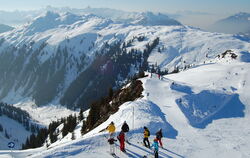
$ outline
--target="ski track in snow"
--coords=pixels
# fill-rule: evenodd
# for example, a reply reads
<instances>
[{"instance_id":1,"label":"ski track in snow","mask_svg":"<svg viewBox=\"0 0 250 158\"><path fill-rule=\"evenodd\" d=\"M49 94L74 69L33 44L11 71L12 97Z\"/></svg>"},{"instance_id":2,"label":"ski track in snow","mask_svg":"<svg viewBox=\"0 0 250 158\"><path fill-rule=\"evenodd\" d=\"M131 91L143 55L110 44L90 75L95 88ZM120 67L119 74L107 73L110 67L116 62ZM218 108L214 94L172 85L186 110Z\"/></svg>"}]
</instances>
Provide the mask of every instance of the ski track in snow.
<instances>
[{"instance_id":1,"label":"ski track in snow","mask_svg":"<svg viewBox=\"0 0 250 158\"><path fill-rule=\"evenodd\" d=\"M37 41L37 47L45 40L50 45L45 49L49 52L59 45L66 45L67 37L71 40L67 45L71 48L75 47L76 52L82 49L78 43L81 38L87 49L94 40L97 47L87 53L91 61L95 57L94 52L102 47L102 43L106 42L111 43L121 39L127 42L135 36L146 35L145 41L134 43L128 50L133 48L143 50L146 44L160 36L159 48L165 48L160 52L154 50L148 59L148 63L157 63L163 68L172 68L182 61L199 64L197 66L177 74L167 75L160 81L154 73L152 78L148 77L141 79L144 87L143 97L133 102L124 103L117 112L101 125L83 136L80 133L80 123L75 130L76 140L72 141L70 133L65 137L52 144L47 150L45 146L36 149L8 151L4 150L0 151L0 157L31 158L55 158L68 157L72 158L85 157L91 158L102 157L112 157L108 152L107 133L98 133L112 121L115 122L118 134L122 124L126 119L132 131L128 135L131 145L126 144L127 154L120 152L116 142L116 155L122 158L129 157L140 158L146 155L152 158L152 151L142 146L143 134L143 126L148 126L151 132L150 140L151 144L159 127L163 129L163 139L164 149L160 149L159 153L161 158L209 158L213 157L242 158L250 157L250 128L249 124L250 120L250 82L250 57L249 52L250 44L236 39L229 35L205 32L185 26L155 26L149 27L132 25L112 24L111 21L90 15L81 17L80 23L67 24L72 22L66 19L70 14L55 20L61 25L57 30L55 26L46 26L53 28L43 33L37 22L30 26L40 32L31 38L30 36L24 36L22 41L20 34L33 34L32 30L21 28L0 35L6 38L7 42L16 46L21 46L23 42ZM22 103L14 105L29 111L34 119L41 120L42 124L47 125L52 119L57 119L56 115L60 112L60 117L75 113L62 107L54 106L49 108L33 106L31 101L25 107ZM235 61L229 58L221 59L211 59L228 49L235 49L240 58ZM70 73L64 86L68 87L74 78ZM52 53L48 53L48 56L42 56L39 60L44 63ZM208 48L212 48L213 51L209 53L212 57L208 59L204 55L208 53ZM45 20L53 20L55 15L46 15ZM213 111L208 111L211 104L215 104L217 108ZM5 99L16 99L14 93ZM79 54L73 52L74 57L79 58ZM202 124L197 126L196 120ZM208 64L203 64L204 60ZM230 112L232 106L234 110ZM181 98L182 102L178 103ZM91 19L88 23L87 19Z\"/></svg>"},{"instance_id":2,"label":"ski track in snow","mask_svg":"<svg viewBox=\"0 0 250 158\"><path fill-rule=\"evenodd\" d=\"M13 155L18 158L21 157L43 158L66 157L112 157L109 153L109 146L107 142L107 133L99 133L99 131L107 126L113 120L117 128L117 135L124 120L126 120L132 130L128 135L131 145L126 144L127 155L119 151L119 143L116 141L116 153L117 157L127 157L140 158L146 155L152 158L152 151L146 148L142 145L143 133L143 126L148 126L151 131L150 140L151 144L154 137L154 133L162 126L164 137L163 139L164 149L159 148L159 155L163 158L197 158L226 157L231 158L240 157L244 158L250 156L249 148L250 146L250 128L248 125L250 121L249 110L249 94L245 92L250 90L249 82L242 83L242 81L249 81L250 77L249 69L249 63L245 64L236 62L232 64L227 64L221 63L199 66L177 74L166 75L162 80L158 79L155 73L152 78L148 77L141 79L143 83L144 89L143 93L144 97L133 102L128 102L122 105L117 113L113 115L105 122L93 130L82 137L79 132L76 132L76 140L72 141L70 135L53 145L48 150L44 147L21 151L13 151ZM205 90L216 92L220 92L218 95L230 94L237 93L241 102L244 107L244 116L234 116L228 117L222 114L219 118L212 114L208 117L213 119L202 128L193 127L190 123L187 117L175 101L187 95L191 95L198 94ZM0 155L10 156L10 151L1 151ZM233 90L229 87L236 87ZM133 117L134 117L134 129L133 126ZM236 106L241 106L238 102ZM81 129L78 126L78 131ZM134 109L135 117L133 114Z\"/></svg>"}]
</instances>

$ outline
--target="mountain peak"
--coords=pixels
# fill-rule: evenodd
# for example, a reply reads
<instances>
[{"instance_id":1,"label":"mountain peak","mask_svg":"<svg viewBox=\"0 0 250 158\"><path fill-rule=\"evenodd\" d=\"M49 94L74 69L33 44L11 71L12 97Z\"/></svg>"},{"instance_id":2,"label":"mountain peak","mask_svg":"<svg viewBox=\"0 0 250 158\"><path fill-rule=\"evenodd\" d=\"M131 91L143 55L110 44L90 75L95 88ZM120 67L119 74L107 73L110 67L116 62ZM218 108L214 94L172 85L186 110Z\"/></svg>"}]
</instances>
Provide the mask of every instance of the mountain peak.
<instances>
[{"instance_id":1,"label":"mountain peak","mask_svg":"<svg viewBox=\"0 0 250 158\"><path fill-rule=\"evenodd\" d=\"M152 26L157 25L167 25L165 26L172 25L181 25L181 23L175 20L170 18L166 15L161 13L145 12L140 12L142 13L137 14L134 21L132 22L133 24L146 25Z\"/></svg>"},{"instance_id":2,"label":"mountain peak","mask_svg":"<svg viewBox=\"0 0 250 158\"><path fill-rule=\"evenodd\" d=\"M250 13L242 12L240 12L227 18L224 20L239 20L246 21L247 19L247 22L250 17Z\"/></svg>"},{"instance_id":3,"label":"mountain peak","mask_svg":"<svg viewBox=\"0 0 250 158\"><path fill-rule=\"evenodd\" d=\"M235 34L242 33L246 33L250 31L250 13L242 12L240 12L235 14L220 20L216 22L211 26L211 30L213 31L227 33Z\"/></svg>"},{"instance_id":4,"label":"mountain peak","mask_svg":"<svg viewBox=\"0 0 250 158\"><path fill-rule=\"evenodd\" d=\"M82 21L82 22L91 21L91 18L104 19L100 17L93 14L91 14L77 15L69 12L59 13L51 11L46 11L48 12L44 13L36 18L30 23L28 24L26 32L26 35L31 35L38 32L44 32L51 29L57 28L60 26L64 26L71 25L77 22Z\"/></svg>"}]
</instances>

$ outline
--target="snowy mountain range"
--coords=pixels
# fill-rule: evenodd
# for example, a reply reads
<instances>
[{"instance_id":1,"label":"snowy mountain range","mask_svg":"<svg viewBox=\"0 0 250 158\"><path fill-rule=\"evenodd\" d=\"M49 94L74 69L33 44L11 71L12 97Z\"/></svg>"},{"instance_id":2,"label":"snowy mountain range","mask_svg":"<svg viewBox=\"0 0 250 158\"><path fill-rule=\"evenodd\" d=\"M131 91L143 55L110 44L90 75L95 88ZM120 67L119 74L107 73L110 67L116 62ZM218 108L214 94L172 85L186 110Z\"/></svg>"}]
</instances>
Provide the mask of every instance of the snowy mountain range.
<instances>
[{"instance_id":1,"label":"snowy mountain range","mask_svg":"<svg viewBox=\"0 0 250 158\"><path fill-rule=\"evenodd\" d=\"M63 8L59 8L48 6L47 7L39 10L23 11L0 11L0 21L5 24L16 26L20 25L33 21L34 18L47 11L59 13L62 13L69 12L77 15L92 14L105 18L108 18L113 20L114 21L119 22L128 23L135 20L135 19L144 15L141 14L152 16L151 12L144 12L146 13L140 12L130 12L119 10L107 8L93 8L89 7L81 9L64 7ZM180 23L176 21L167 17L169 14L164 13L164 14L161 13L159 17L158 17L156 16L155 15L160 23L159 18L160 17L164 19L161 20L168 20L175 23Z\"/></svg>"},{"instance_id":2,"label":"snowy mountain range","mask_svg":"<svg viewBox=\"0 0 250 158\"><path fill-rule=\"evenodd\" d=\"M119 111L98 127L81 137L80 130L81 124L80 122L75 130L76 140L72 142L71 137L72 133L51 145L51 149L46 150L46 145L38 149L14 152L15 157L62 157L67 150L68 156L76 157L89 155L96 157L104 152L106 157L110 156L107 152L108 148L103 133L97 133L113 120L119 129L123 121L127 120L131 126L133 121L131 116L133 108L137 114L132 132L134 146L130 146L130 157L140 157L152 151L140 147L142 127L147 125L152 131L152 136L160 126L167 132L164 141L170 142L166 150L160 153L162 157L200 157L200 153L204 158L209 153L223 157L233 155L249 156L247 141L250 137L241 138L239 135L240 129L245 129L244 134L249 135L249 128L245 127L249 121L248 107L250 98L247 92L249 88L249 54L250 46L249 42L236 36L218 33L205 32L199 29L182 25L178 22L172 20L161 14L143 13L137 16L130 21L122 22L115 21L92 14L77 15L70 13L59 14L54 12L48 12L39 16L32 21L11 31L0 34L0 97L2 101L13 104L28 111L34 119L48 125L49 121L57 119L73 112L54 105L62 105L72 109L82 107L87 110L91 102L107 94L109 88L117 89L123 85L138 72L153 67L158 68L163 71L171 72L177 68L183 70L188 67L191 68L178 74L166 75L163 80L158 80L155 74L150 78L140 79L143 83L143 98L123 104ZM8 157L10 151L4 151L0 154ZM223 152L226 148L233 149L227 153ZM230 52L236 55L236 59L232 58ZM120 157L128 157L120 152ZM232 144L232 135L235 139ZM219 145L228 143L228 146ZM195 140L195 144L191 143Z\"/></svg>"},{"instance_id":3,"label":"snowy mountain range","mask_svg":"<svg viewBox=\"0 0 250 158\"><path fill-rule=\"evenodd\" d=\"M250 13L241 12L234 15L228 17L224 19L222 19L218 21L214 24L211 26L211 30L219 32L235 34L240 33L249 33L250 29Z\"/></svg>"},{"instance_id":4,"label":"snowy mountain range","mask_svg":"<svg viewBox=\"0 0 250 158\"><path fill-rule=\"evenodd\" d=\"M132 77L135 73L149 65L158 65L160 69L172 71L176 67L185 67L185 65L196 64L205 61L207 57L214 57L223 52L229 49L238 49L249 50L249 43L240 40L232 36L223 34L204 32L198 29L180 25L179 23L167 23L169 19L167 18L165 23L158 23L157 16L161 19L166 17L162 15L154 15L153 13L141 14L146 16L139 16L139 20L135 20L130 23L119 23L91 14L87 14L80 16L70 13L59 14L52 12L48 12L38 17L33 21L14 30L0 35L0 82L2 86L0 88L0 98L7 103L17 103L24 99L34 100L37 105L54 104L59 104L64 105L70 108L79 107L83 107L87 109L89 104L95 99L105 95L110 87L118 87L124 83L128 77Z\"/></svg>"}]
</instances>

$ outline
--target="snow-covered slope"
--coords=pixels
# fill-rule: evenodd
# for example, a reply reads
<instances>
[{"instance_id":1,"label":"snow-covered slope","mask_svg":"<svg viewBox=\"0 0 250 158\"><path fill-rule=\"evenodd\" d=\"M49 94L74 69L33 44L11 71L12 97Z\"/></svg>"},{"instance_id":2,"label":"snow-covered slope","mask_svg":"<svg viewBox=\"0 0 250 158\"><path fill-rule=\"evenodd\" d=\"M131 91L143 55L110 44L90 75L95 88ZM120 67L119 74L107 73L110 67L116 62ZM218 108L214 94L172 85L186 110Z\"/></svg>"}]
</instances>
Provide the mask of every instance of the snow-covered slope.
<instances>
[{"instance_id":1,"label":"snow-covered slope","mask_svg":"<svg viewBox=\"0 0 250 158\"><path fill-rule=\"evenodd\" d=\"M173 19L172 19L165 15L160 13L156 14L155 14L151 12L145 12L143 13L139 13L135 14L133 18L131 19L135 19L131 22L134 24L144 25L148 26L161 25L169 26L170 25L181 25L181 23Z\"/></svg>"},{"instance_id":2,"label":"snow-covered slope","mask_svg":"<svg viewBox=\"0 0 250 158\"><path fill-rule=\"evenodd\" d=\"M0 83L5 86L0 87L0 98L9 103L17 103L22 99L34 100L36 104L40 105L51 104L61 104L72 108L72 106L82 106L86 109L88 104L93 101L93 97L101 97L109 87L116 87L127 78L139 71L140 65L146 60L151 64L158 64L162 70L167 69L171 70L178 66L183 67L190 64L195 64L203 62L209 57L213 57L229 49L234 49L249 50L249 43L232 36L222 34L205 32L198 29L180 25L162 26L159 22L154 23L155 17L150 13L146 14L149 20L145 26L140 23L130 24L116 23L111 20L90 14L80 16L69 13L60 14L49 12L41 16L37 17L34 21L9 32L0 35L0 77ZM119 52L132 52L134 60L130 63L131 67L124 71L122 65L118 65L116 58L121 59L122 55L119 56ZM159 44L150 52L148 60L142 55L148 47L156 38L159 38ZM101 93L96 94L96 89L101 88L95 83L99 83L103 88ZM109 70L104 72L104 68L108 65L110 66ZM111 75L116 76L111 79L106 78ZM167 18L162 15L158 15L161 19ZM105 73L104 78L100 77ZM152 26L148 24L152 22Z\"/></svg>"},{"instance_id":3,"label":"snow-covered slope","mask_svg":"<svg viewBox=\"0 0 250 158\"><path fill-rule=\"evenodd\" d=\"M79 127L76 128L77 138L75 141L70 140L70 134L61 140L57 141L55 146L53 145L48 150L44 147L36 149L21 151L14 151L12 154L16 157L109 157L113 157L108 153L109 147L106 137L107 133L99 133L99 131L107 126L113 120L117 128L117 134L119 133L122 123L126 120L130 126L131 130L128 137L132 145L126 144L127 154L120 152L118 146L116 149L116 155L120 157L133 157L137 158L152 155L152 151L142 146L143 131L143 127L146 126L151 130L150 142L152 142L155 133L159 128L163 128L163 140L164 148L159 151L160 157L189 158L196 158L225 157L232 158L236 157L243 158L250 156L249 148L250 134L250 129L248 125L250 120L250 95L248 92L250 89L250 53L234 50L209 60L210 64L203 64L179 73L164 76L162 80L158 79L156 74L141 79L144 89L143 93L144 97L133 102L128 102L122 105L117 113L113 115L105 122L84 136L80 136ZM1 151L0 154L6 157L10 156L10 151ZM230 53L237 55L236 59L232 58Z\"/></svg>"},{"instance_id":4,"label":"snow-covered slope","mask_svg":"<svg viewBox=\"0 0 250 158\"><path fill-rule=\"evenodd\" d=\"M0 149L2 150L9 149L8 147L8 143L10 142L14 142L15 144L15 148L13 149L21 149L22 145L26 140L26 138L32 133L28 131L21 125L21 124L16 121L9 118L4 115L0 116L0 124L2 125L3 129L2 133L0 130L0 141L1 139L0 145Z\"/></svg>"}]
</instances>

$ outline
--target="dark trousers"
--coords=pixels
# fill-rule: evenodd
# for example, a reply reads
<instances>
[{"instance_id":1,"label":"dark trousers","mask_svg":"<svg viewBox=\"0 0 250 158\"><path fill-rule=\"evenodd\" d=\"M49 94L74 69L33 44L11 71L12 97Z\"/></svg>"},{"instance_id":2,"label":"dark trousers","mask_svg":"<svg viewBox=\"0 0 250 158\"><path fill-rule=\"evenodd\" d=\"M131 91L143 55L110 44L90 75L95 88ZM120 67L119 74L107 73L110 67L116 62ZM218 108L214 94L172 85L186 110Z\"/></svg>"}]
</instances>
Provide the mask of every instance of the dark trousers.
<instances>
[{"instance_id":1,"label":"dark trousers","mask_svg":"<svg viewBox=\"0 0 250 158\"><path fill-rule=\"evenodd\" d=\"M143 141L145 146L149 148L150 146L150 144L148 138L144 138ZM147 141L147 145L146 143Z\"/></svg>"},{"instance_id":2,"label":"dark trousers","mask_svg":"<svg viewBox=\"0 0 250 158\"><path fill-rule=\"evenodd\" d=\"M156 149L154 152L155 158L158 158L158 151Z\"/></svg>"}]
</instances>

